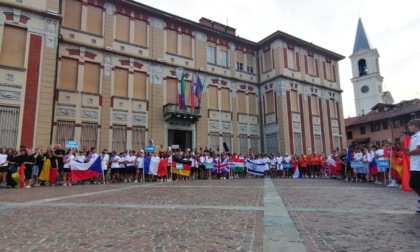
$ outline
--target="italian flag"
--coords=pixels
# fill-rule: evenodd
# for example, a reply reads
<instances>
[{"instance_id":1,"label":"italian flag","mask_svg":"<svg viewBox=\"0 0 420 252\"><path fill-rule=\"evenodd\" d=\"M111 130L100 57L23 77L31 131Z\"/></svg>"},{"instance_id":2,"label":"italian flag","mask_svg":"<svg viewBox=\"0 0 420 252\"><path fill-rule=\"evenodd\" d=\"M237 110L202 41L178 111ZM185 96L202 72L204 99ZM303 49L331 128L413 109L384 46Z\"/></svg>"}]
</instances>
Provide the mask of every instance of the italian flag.
<instances>
[{"instance_id":1,"label":"italian flag","mask_svg":"<svg viewBox=\"0 0 420 252\"><path fill-rule=\"evenodd\" d=\"M242 172L244 171L245 161L243 158L236 157L232 157L231 162L232 165L234 165L233 171L236 172Z\"/></svg>"},{"instance_id":2,"label":"italian flag","mask_svg":"<svg viewBox=\"0 0 420 252\"><path fill-rule=\"evenodd\" d=\"M184 109L185 107L185 84L184 75L183 73L179 83L178 90L178 105L180 110Z\"/></svg>"}]
</instances>

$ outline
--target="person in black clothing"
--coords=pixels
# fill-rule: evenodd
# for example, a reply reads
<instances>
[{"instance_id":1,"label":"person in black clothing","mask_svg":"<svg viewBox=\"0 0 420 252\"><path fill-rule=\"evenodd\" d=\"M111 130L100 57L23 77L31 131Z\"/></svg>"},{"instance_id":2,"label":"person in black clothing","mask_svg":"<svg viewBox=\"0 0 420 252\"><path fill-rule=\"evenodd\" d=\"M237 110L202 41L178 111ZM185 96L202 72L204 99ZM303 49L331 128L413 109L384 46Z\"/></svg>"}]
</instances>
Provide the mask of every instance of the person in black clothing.
<instances>
[{"instance_id":1,"label":"person in black clothing","mask_svg":"<svg viewBox=\"0 0 420 252\"><path fill-rule=\"evenodd\" d=\"M61 144L57 144L56 143L54 152L57 159L58 165L58 175L59 173L58 180L61 181L62 181L63 171L64 166L64 162L63 159L66 153L64 149L63 150Z\"/></svg>"},{"instance_id":2,"label":"person in black clothing","mask_svg":"<svg viewBox=\"0 0 420 252\"><path fill-rule=\"evenodd\" d=\"M36 161L34 154L33 154L31 149L27 149L26 152L27 159L25 163L25 188L31 188L31 184L30 184L32 177L33 171L33 167Z\"/></svg>"},{"instance_id":3,"label":"person in black clothing","mask_svg":"<svg viewBox=\"0 0 420 252\"><path fill-rule=\"evenodd\" d=\"M347 151L346 149L342 149L340 155L340 159L342 162L342 179L345 180L348 174L352 172L350 168L350 164L347 164ZM352 174L350 174L350 178L352 178Z\"/></svg>"}]
</instances>

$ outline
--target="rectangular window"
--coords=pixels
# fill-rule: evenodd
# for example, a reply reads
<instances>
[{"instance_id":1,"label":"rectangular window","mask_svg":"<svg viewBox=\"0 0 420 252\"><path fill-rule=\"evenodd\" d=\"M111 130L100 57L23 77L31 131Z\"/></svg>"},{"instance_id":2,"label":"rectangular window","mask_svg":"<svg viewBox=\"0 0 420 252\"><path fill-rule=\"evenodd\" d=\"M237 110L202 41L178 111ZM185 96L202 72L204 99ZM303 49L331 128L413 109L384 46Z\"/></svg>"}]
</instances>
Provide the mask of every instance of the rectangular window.
<instances>
[{"instance_id":1,"label":"rectangular window","mask_svg":"<svg viewBox=\"0 0 420 252\"><path fill-rule=\"evenodd\" d=\"M401 120L399 119L394 119L394 128L398 128L401 127Z\"/></svg>"},{"instance_id":2,"label":"rectangular window","mask_svg":"<svg viewBox=\"0 0 420 252\"><path fill-rule=\"evenodd\" d=\"M317 96L311 96L311 106L312 114L314 115L318 115L318 116L320 115L319 106L318 100Z\"/></svg>"},{"instance_id":3,"label":"rectangular window","mask_svg":"<svg viewBox=\"0 0 420 252\"><path fill-rule=\"evenodd\" d=\"M382 124L382 126L383 130L387 130L389 126L388 127L388 122L387 121L383 121Z\"/></svg>"},{"instance_id":4,"label":"rectangular window","mask_svg":"<svg viewBox=\"0 0 420 252\"><path fill-rule=\"evenodd\" d=\"M314 138L314 142L315 152L321 153L322 151L323 153L322 140L322 136L320 135L315 135Z\"/></svg>"},{"instance_id":5,"label":"rectangular window","mask_svg":"<svg viewBox=\"0 0 420 252\"><path fill-rule=\"evenodd\" d=\"M371 125L371 132L376 132L381 130L381 126L380 123L374 123L372 124Z\"/></svg>"},{"instance_id":6,"label":"rectangular window","mask_svg":"<svg viewBox=\"0 0 420 252\"><path fill-rule=\"evenodd\" d=\"M191 36L186 34L182 34L182 55L185 57L191 58L192 56L192 40Z\"/></svg>"},{"instance_id":7,"label":"rectangular window","mask_svg":"<svg viewBox=\"0 0 420 252\"><path fill-rule=\"evenodd\" d=\"M216 64L216 47L212 46L208 46L207 49L207 62L212 64Z\"/></svg>"},{"instance_id":8,"label":"rectangular window","mask_svg":"<svg viewBox=\"0 0 420 252\"><path fill-rule=\"evenodd\" d=\"M259 140L258 136L250 136L250 145L252 150L254 154L260 153L259 144Z\"/></svg>"},{"instance_id":9,"label":"rectangular window","mask_svg":"<svg viewBox=\"0 0 420 252\"><path fill-rule=\"evenodd\" d=\"M246 113L246 93L242 91L238 91L237 94L237 109L238 113Z\"/></svg>"},{"instance_id":10,"label":"rectangular window","mask_svg":"<svg viewBox=\"0 0 420 252\"><path fill-rule=\"evenodd\" d=\"M236 65L236 70L241 71L243 71L243 63L237 62Z\"/></svg>"},{"instance_id":11,"label":"rectangular window","mask_svg":"<svg viewBox=\"0 0 420 252\"><path fill-rule=\"evenodd\" d=\"M15 148L18 146L17 141L18 137L19 127L20 107L14 107L0 106L0 146L8 148Z\"/></svg>"},{"instance_id":12,"label":"rectangular window","mask_svg":"<svg viewBox=\"0 0 420 252\"><path fill-rule=\"evenodd\" d=\"M247 71L250 73L254 73L254 55L249 53L246 54L246 59ZM252 72L250 71L251 69L252 71Z\"/></svg>"},{"instance_id":13,"label":"rectangular window","mask_svg":"<svg viewBox=\"0 0 420 252\"><path fill-rule=\"evenodd\" d=\"M272 62L272 53L271 49L269 50L268 50L263 53L264 63L264 72L265 72L269 71L273 69Z\"/></svg>"},{"instance_id":14,"label":"rectangular window","mask_svg":"<svg viewBox=\"0 0 420 252\"><path fill-rule=\"evenodd\" d=\"M124 97L128 97L128 70L120 68L115 68L114 75L114 96Z\"/></svg>"},{"instance_id":15,"label":"rectangular window","mask_svg":"<svg viewBox=\"0 0 420 252\"><path fill-rule=\"evenodd\" d=\"M291 69L296 70L296 67L295 54L294 50L290 49L287 49L287 56L288 68Z\"/></svg>"},{"instance_id":16,"label":"rectangular window","mask_svg":"<svg viewBox=\"0 0 420 252\"><path fill-rule=\"evenodd\" d=\"M77 90L78 74L78 68L79 64L78 60L69 58L64 58L63 56L60 61L61 68L60 69L60 82L59 87L66 90Z\"/></svg>"},{"instance_id":17,"label":"rectangular window","mask_svg":"<svg viewBox=\"0 0 420 252\"><path fill-rule=\"evenodd\" d=\"M112 150L115 150L118 154L119 152L123 152L126 150L127 136L127 126L125 125L113 125L112 128Z\"/></svg>"},{"instance_id":18,"label":"rectangular window","mask_svg":"<svg viewBox=\"0 0 420 252\"><path fill-rule=\"evenodd\" d=\"M129 17L121 14L117 14L116 17L116 27L118 27L118 29L116 29L116 39L121 41L128 42L129 42L130 24L130 22Z\"/></svg>"},{"instance_id":19,"label":"rectangular window","mask_svg":"<svg viewBox=\"0 0 420 252\"><path fill-rule=\"evenodd\" d=\"M241 63L243 67L244 61L244 53L241 51L237 50L236 52L235 50L236 56L236 61L237 63Z\"/></svg>"},{"instance_id":20,"label":"rectangular window","mask_svg":"<svg viewBox=\"0 0 420 252\"><path fill-rule=\"evenodd\" d=\"M308 74L313 76L315 75L314 66L314 57L312 56L308 56L307 59L308 72L307 72Z\"/></svg>"},{"instance_id":21,"label":"rectangular window","mask_svg":"<svg viewBox=\"0 0 420 252\"><path fill-rule=\"evenodd\" d=\"M97 146L98 124L94 123L82 123L81 126L81 133L80 146L87 146L89 149L93 147L97 148Z\"/></svg>"},{"instance_id":22,"label":"rectangular window","mask_svg":"<svg viewBox=\"0 0 420 252\"><path fill-rule=\"evenodd\" d=\"M87 32L89 32L95 34L102 35L103 12L102 8L100 8L90 5L88 5L87 25Z\"/></svg>"},{"instance_id":23,"label":"rectangular window","mask_svg":"<svg viewBox=\"0 0 420 252\"><path fill-rule=\"evenodd\" d=\"M84 69L85 67L84 74L84 80L83 91L86 92L97 94L99 93L100 79L100 65L96 63L86 62L85 61Z\"/></svg>"},{"instance_id":24,"label":"rectangular window","mask_svg":"<svg viewBox=\"0 0 420 252\"><path fill-rule=\"evenodd\" d=\"M146 92L147 92L146 85L147 76L146 73L135 71L134 74L134 85L133 98L139 99L143 99L143 100L147 99Z\"/></svg>"},{"instance_id":25,"label":"rectangular window","mask_svg":"<svg viewBox=\"0 0 420 252\"><path fill-rule=\"evenodd\" d=\"M209 136L210 144L210 148L214 149L212 150L217 150L219 147L219 134L215 133L210 133Z\"/></svg>"},{"instance_id":26,"label":"rectangular window","mask_svg":"<svg viewBox=\"0 0 420 252\"><path fill-rule=\"evenodd\" d=\"M132 149L136 151L138 151L145 148L145 128L143 127L134 126L133 128L132 126Z\"/></svg>"},{"instance_id":27,"label":"rectangular window","mask_svg":"<svg viewBox=\"0 0 420 252\"><path fill-rule=\"evenodd\" d=\"M75 126L75 122L67 121L57 121L56 132L56 143L65 146L65 142L68 141L74 141Z\"/></svg>"},{"instance_id":28,"label":"rectangular window","mask_svg":"<svg viewBox=\"0 0 420 252\"><path fill-rule=\"evenodd\" d=\"M226 143L227 146L230 151L232 151L232 146L231 141L232 137L231 139L231 134L223 134L222 137L223 143Z\"/></svg>"},{"instance_id":29,"label":"rectangular window","mask_svg":"<svg viewBox=\"0 0 420 252\"><path fill-rule=\"evenodd\" d=\"M336 104L334 100L329 100L330 113L330 117L333 118L337 118L337 111Z\"/></svg>"},{"instance_id":30,"label":"rectangular window","mask_svg":"<svg viewBox=\"0 0 420 252\"><path fill-rule=\"evenodd\" d=\"M290 92L291 111L296 112L300 112L299 105L299 99L298 92L293 90L291 91Z\"/></svg>"},{"instance_id":31,"label":"rectangular window","mask_svg":"<svg viewBox=\"0 0 420 252\"><path fill-rule=\"evenodd\" d=\"M348 131L347 133L346 131L346 136L347 140L352 140L353 138L353 136L352 131Z\"/></svg>"},{"instance_id":32,"label":"rectangular window","mask_svg":"<svg viewBox=\"0 0 420 252\"><path fill-rule=\"evenodd\" d=\"M294 154L300 155L303 154L302 144L302 140L301 133L296 133L295 131L294 136L294 140L293 138L294 144Z\"/></svg>"},{"instance_id":33,"label":"rectangular window","mask_svg":"<svg viewBox=\"0 0 420 252\"><path fill-rule=\"evenodd\" d=\"M257 115L258 114L257 111L258 111L257 100L256 94L250 93L248 95L249 104L248 102L249 106L249 114L253 115Z\"/></svg>"},{"instance_id":34,"label":"rectangular window","mask_svg":"<svg viewBox=\"0 0 420 252\"><path fill-rule=\"evenodd\" d=\"M226 67L228 67L228 61L229 63L228 57L228 53L226 48L226 52L225 50L221 50L220 53L220 65Z\"/></svg>"},{"instance_id":35,"label":"rectangular window","mask_svg":"<svg viewBox=\"0 0 420 252\"><path fill-rule=\"evenodd\" d=\"M266 135L266 149L265 153L270 154L274 154L278 153L279 150L278 145L278 137L277 133L272 134Z\"/></svg>"},{"instance_id":36,"label":"rectangular window","mask_svg":"<svg viewBox=\"0 0 420 252\"><path fill-rule=\"evenodd\" d=\"M248 65L247 70L247 72L253 74L254 72L254 68L253 67L249 67Z\"/></svg>"},{"instance_id":37,"label":"rectangular window","mask_svg":"<svg viewBox=\"0 0 420 252\"><path fill-rule=\"evenodd\" d=\"M213 109L218 110L218 88L214 86L209 86L208 89L208 107L209 109Z\"/></svg>"},{"instance_id":38,"label":"rectangular window","mask_svg":"<svg viewBox=\"0 0 420 252\"><path fill-rule=\"evenodd\" d=\"M335 136L333 138L333 148L337 150L339 150L341 146L340 145L339 137Z\"/></svg>"},{"instance_id":39,"label":"rectangular window","mask_svg":"<svg viewBox=\"0 0 420 252\"><path fill-rule=\"evenodd\" d=\"M363 127L360 127L360 134L362 135L366 134L366 131L365 126L361 126Z\"/></svg>"},{"instance_id":40,"label":"rectangular window","mask_svg":"<svg viewBox=\"0 0 420 252\"><path fill-rule=\"evenodd\" d=\"M167 97L166 98L167 104L177 104L178 90L178 80L173 78L167 78L166 81L166 93Z\"/></svg>"},{"instance_id":41,"label":"rectangular window","mask_svg":"<svg viewBox=\"0 0 420 252\"><path fill-rule=\"evenodd\" d=\"M325 74L324 78L328 80L332 80L331 67L331 63L327 62L324 62L324 74Z\"/></svg>"},{"instance_id":42,"label":"rectangular window","mask_svg":"<svg viewBox=\"0 0 420 252\"><path fill-rule=\"evenodd\" d=\"M25 29L13 26L5 25L3 31L2 41L0 55L0 65L5 65L15 67L24 68L25 64L26 41L27 35L27 30Z\"/></svg>"},{"instance_id":43,"label":"rectangular window","mask_svg":"<svg viewBox=\"0 0 420 252\"><path fill-rule=\"evenodd\" d=\"M272 91L268 91L265 96L266 105L265 103L266 109L266 114L269 114L274 112L275 110L274 96L274 92Z\"/></svg>"},{"instance_id":44,"label":"rectangular window","mask_svg":"<svg viewBox=\"0 0 420 252\"><path fill-rule=\"evenodd\" d=\"M134 43L138 45L145 46L147 46L147 22L140 20L136 19L135 22L134 39Z\"/></svg>"},{"instance_id":45,"label":"rectangular window","mask_svg":"<svg viewBox=\"0 0 420 252\"><path fill-rule=\"evenodd\" d=\"M81 25L82 7L82 3L81 1L73 0L66 0L64 6L64 8L63 25L67 27L79 30L81 29Z\"/></svg>"},{"instance_id":46,"label":"rectangular window","mask_svg":"<svg viewBox=\"0 0 420 252\"><path fill-rule=\"evenodd\" d=\"M226 111L230 111L230 90L227 88L222 88L221 91L221 98L222 106L222 110Z\"/></svg>"},{"instance_id":47,"label":"rectangular window","mask_svg":"<svg viewBox=\"0 0 420 252\"><path fill-rule=\"evenodd\" d=\"M240 152L241 154L246 155L248 154L248 143L247 136L245 135L239 135L239 142Z\"/></svg>"},{"instance_id":48,"label":"rectangular window","mask_svg":"<svg viewBox=\"0 0 420 252\"><path fill-rule=\"evenodd\" d=\"M177 31L171 30L166 30L167 34L167 51L168 53L177 54L178 52L177 47L178 49L178 35Z\"/></svg>"}]
</instances>

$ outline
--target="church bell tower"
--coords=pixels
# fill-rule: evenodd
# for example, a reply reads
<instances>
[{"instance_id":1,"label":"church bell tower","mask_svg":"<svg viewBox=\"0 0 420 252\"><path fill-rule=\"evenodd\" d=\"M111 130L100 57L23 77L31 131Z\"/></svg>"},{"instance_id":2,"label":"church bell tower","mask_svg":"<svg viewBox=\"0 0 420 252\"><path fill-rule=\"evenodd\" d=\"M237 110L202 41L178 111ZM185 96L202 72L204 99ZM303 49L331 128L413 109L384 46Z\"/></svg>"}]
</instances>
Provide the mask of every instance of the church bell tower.
<instances>
[{"instance_id":1,"label":"church bell tower","mask_svg":"<svg viewBox=\"0 0 420 252\"><path fill-rule=\"evenodd\" d=\"M352 55L350 57L352 68L352 78L351 80L353 84L355 101L356 111L357 115L361 115L369 113L374 106L379 103L388 103L386 97L385 97L389 92L384 93L382 83L384 78L380 75L379 60L379 54L377 49L372 48L365 31L361 20L359 17L357 28L353 51ZM391 103L393 102L391 96Z\"/></svg>"}]
</instances>

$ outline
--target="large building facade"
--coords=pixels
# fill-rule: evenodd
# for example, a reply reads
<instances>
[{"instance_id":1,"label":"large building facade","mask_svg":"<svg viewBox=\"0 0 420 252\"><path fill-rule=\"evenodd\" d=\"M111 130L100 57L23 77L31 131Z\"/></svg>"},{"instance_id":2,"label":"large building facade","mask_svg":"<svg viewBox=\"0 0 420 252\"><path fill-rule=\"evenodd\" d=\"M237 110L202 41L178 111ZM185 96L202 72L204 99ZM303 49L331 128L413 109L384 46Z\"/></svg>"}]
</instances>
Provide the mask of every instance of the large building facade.
<instances>
[{"instance_id":1,"label":"large building facade","mask_svg":"<svg viewBox=\"0 0 420 252\"><path fill-rule=\"evenodd\" d=\"M0 3L0 32L2 36L0 50L0 111L1 145L15 147L21 144L28 146L46 146L71 140L78 141L80 146L104 148L120 151L128 149L139 150L150 144L165 146L178 145L183 149L202 148L222 149L225 142L232 152L274 153L279 152L299 153L329 151L346 146L338 63L343 56L279 31L258 42L254 42L236 36L234 28L203 18L197 23L130 0L109 1L101 0L41 0L36 2L25 0L7 0ZM177 102L180 72L186 73L185 86L186 109L178 110ZM190 106L193 99L191 87L198 77L204 86L200 107Z\"/></svg>"}]
</instances>

